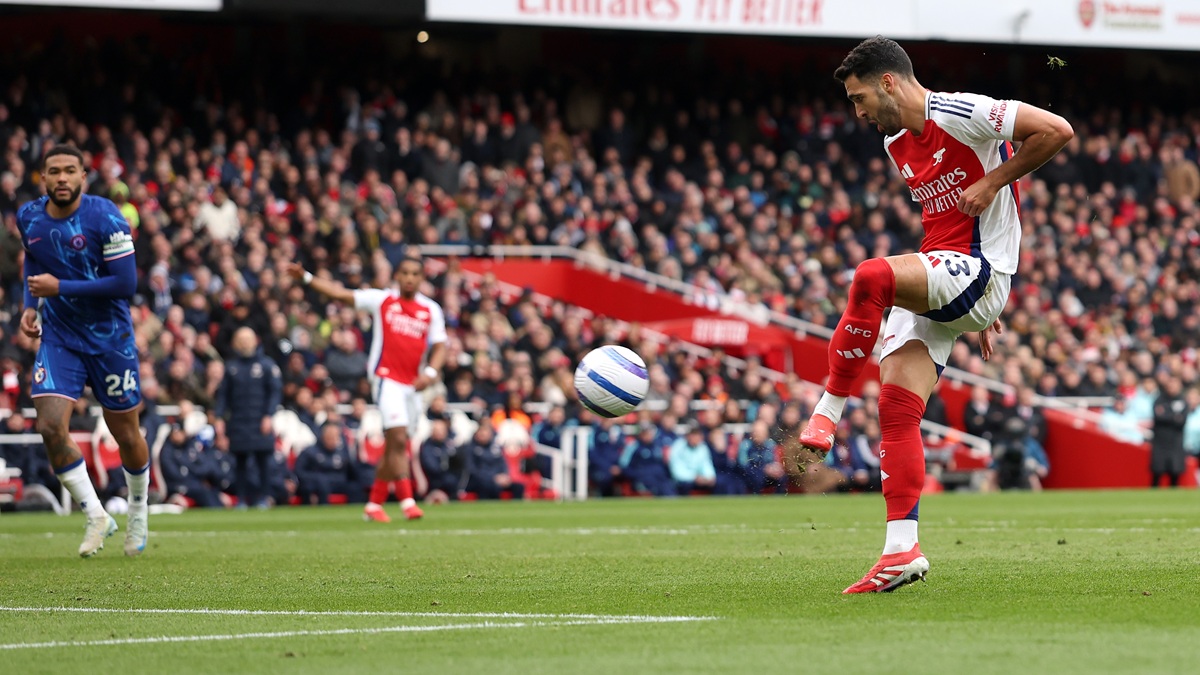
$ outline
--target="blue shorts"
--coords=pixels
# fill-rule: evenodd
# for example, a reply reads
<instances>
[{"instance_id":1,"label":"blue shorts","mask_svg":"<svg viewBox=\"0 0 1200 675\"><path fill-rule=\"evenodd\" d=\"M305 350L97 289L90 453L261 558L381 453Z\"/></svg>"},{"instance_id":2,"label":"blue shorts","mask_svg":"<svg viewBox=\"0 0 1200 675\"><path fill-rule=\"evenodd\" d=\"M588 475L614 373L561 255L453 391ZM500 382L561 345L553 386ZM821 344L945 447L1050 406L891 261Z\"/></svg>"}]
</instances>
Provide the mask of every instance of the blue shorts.
<instances>
[{"instance_id":1,"label":"blue shorts","mask_svg":"<svg viewBox=\"0 0 1200 675\"><path fill-rule=\"evenodd\" d=\"M32 397L55 396L76 400L83 394L85 384L90 386L99 404L106 410L117 412L132 410L141 404L139 364L136 348L131 344L125 348L101 354L86 354L43 341L37 353L33 370L31 390Z\"/></svg>"}]
</instances>

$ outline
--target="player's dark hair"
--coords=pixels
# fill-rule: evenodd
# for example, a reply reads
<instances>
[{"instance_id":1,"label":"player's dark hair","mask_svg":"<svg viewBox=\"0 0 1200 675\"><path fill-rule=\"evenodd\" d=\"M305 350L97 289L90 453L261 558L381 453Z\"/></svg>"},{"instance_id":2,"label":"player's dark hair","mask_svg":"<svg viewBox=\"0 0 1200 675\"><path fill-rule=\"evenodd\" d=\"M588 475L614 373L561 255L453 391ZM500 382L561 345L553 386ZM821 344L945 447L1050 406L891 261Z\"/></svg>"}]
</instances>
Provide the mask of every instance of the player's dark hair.
<instances>
[{"instance_id":1,"label":"player's dark hair","mask_svg":"<svg viewBox=\"0 0 1200 675\"><path fill-rule=\"evenodd\" d=\"M861 42L847 54L842 63L835 71L834 77L842 83L852 75L861 80L874 79L888 72L910 79L914 77L912 62L906 52L896 41L880 36L875 36Z\"/></svg>"},{"instance_id":2,"label":"player's dark hair","mask_svg":"<svg viewBox=\"0 0 1200 675\"><path fill-rule=\"evenodd\" d=\"M72 145L64 144L58 144L53 147L43 155L42 159L41 170L44 170L48 159L55 156L65 155L74 157L78 160L80 164L85 170L83 154L79 149Z\"/></svg>"}]
</instances>

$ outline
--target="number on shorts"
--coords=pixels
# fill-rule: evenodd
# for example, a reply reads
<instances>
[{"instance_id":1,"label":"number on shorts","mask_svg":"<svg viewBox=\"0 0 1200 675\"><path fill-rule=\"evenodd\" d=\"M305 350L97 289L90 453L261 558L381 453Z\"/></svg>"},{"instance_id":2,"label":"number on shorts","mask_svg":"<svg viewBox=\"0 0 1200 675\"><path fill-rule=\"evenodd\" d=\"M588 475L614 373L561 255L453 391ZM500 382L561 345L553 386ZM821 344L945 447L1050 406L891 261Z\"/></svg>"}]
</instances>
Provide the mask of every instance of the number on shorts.
<instances>
[{"instance_id":1,"label":"number on shorts","mask_svg":"<svg viewBox=\"0 0 1200 675\"><path fill-rule=\"evenodd\" d=\"M955 260L951 259L946 261L947 267L947 271L950 275L955 277L965 273L970 273L970 266L968 262L964 260Z\"/></svg>"},{"instance_id":2,"label":"number on shorts","mask_svg":"<svg viewBox=\"0 0 1200 675\"><path fill-rule=\"evenodd\" d=\"M107 385L106 394L111 397L117 397L126 392L136 389L136 382L132 369L126 369L123 376L118 374L110 374L105 377L105 381Z\"/></svg>"}]
</instances>

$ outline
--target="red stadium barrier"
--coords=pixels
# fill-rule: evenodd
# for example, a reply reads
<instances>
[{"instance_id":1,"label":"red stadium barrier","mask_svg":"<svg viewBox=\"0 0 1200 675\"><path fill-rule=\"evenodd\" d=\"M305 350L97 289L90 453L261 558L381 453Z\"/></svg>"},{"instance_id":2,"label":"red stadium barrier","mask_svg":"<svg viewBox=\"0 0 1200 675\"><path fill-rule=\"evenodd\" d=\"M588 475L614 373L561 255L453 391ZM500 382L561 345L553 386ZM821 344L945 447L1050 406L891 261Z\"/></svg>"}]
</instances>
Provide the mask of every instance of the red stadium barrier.
<instances>
[{"instance_id":1,"label":"red stadium barrier","mask_svg":"<svg viewBox=\"0 0 1200 675\"><path fill-rule=\"evenodd\" d=\"M1091 423L1062 411L1045 410L1048 430L1046 448L1051 470L1043 485L1048 488L1137 488L1148 487L1151 481L1149 444L1133 444L1120 441L1107 434ZM1197 463L1194 457L1189 457L1181 483L1185 487L1197 487L1196 473Z\"/></svg>"}]
</instances>

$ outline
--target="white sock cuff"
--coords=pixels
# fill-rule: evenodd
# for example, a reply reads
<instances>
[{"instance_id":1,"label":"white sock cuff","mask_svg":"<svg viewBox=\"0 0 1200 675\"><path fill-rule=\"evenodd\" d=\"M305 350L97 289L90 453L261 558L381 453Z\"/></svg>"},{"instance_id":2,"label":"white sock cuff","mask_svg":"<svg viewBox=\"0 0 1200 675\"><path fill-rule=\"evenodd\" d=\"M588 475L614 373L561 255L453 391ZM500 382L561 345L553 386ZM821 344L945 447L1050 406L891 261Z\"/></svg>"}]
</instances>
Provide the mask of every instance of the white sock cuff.
<instances>
[{"instance_id":1,"label":"white sock cuff","mask_svg":"<svg viewBox=\"0 0 1200 675\"><path fill-rule=\"evenodd\" d=\"M814 408L814 413L823 415L836 424L840 421L847 401L847 397L836 396L829 393L825 392Z\"/></svg>"}]
</instances>

